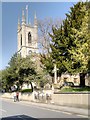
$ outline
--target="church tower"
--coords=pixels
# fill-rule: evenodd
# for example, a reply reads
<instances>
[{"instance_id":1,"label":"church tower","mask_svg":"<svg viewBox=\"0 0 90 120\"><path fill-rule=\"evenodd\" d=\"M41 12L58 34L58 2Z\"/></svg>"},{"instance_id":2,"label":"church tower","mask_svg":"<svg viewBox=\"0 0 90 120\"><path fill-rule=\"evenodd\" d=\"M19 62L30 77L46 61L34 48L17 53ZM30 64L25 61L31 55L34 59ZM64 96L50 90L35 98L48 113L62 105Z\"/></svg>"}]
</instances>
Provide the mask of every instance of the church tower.
<instances>
[{"instance_id":1,"label":"church tower","mask_svg":"<svg viewBox=\"0 0 90 120\"><path fill-rule=\"evenodd\" d=\"M38 53L38 27L36 14L35 12L34 19L34 25L33 26L29 23L28 22L28 15L27 13L25 18L25 15L24 10L22 10L22 20L20 24L20 20L18 17L18 21L17 36L17 45L18 43L17 48L19 50L17 50L19 54L23 57L25 57L31 54L32 53ZM27 20L26 22L26 18L27 16Z\"/></svg>"}]
</instances>

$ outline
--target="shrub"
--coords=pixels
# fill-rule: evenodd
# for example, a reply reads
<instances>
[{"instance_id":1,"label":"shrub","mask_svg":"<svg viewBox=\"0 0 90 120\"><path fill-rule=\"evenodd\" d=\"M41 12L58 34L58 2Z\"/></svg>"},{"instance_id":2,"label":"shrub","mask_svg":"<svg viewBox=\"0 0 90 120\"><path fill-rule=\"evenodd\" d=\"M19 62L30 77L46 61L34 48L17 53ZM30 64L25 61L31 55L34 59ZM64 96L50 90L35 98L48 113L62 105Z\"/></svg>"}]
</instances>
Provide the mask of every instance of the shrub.
<instances>
[{"instance_id":1,"label":"shrub","mask_svg":"<svg viewBox=\"0 0 90 120\"><path fill-rule=\"evenodd\" d=\"M24 89L20 91L22 92L20 93L30 92L31 94L32 90L33 89Z\"/></svg>"}]
</instances>

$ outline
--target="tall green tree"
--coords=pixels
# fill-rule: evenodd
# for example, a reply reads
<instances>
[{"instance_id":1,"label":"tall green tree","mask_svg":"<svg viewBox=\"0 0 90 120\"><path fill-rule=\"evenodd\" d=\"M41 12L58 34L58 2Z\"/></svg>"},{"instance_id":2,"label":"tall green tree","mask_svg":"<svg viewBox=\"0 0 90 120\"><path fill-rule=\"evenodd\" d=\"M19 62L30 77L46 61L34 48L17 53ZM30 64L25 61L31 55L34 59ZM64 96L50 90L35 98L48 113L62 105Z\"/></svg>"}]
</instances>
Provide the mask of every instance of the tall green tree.
<instances>
[{"instance_id":1,"label":"tall green tree","mask_svg":"<svg viewBox=\"0 0 90 120\"><path fill-rule=\"evenodd\" d=\"M34 79L37 74L35 65L32 60L31 56L27 56L26 58L22 58L19 54L14 54L11 58L10 63L9 61L9 66L3 71L2 72L4 73L2 77L2 79L6 82L6 86L8 90L12 85L16 84L18 85L18 89L20 89L20 85L22 88L22 84L25 82L32 83L30 82L34 81ZM32 87L32 84L31 85Z\"/></svg>"},{"instance_id":2,"label":"tall green tree","mask_svg":"<svg viewBox=\"0 0 90 120\"><path fill-rule=\"evenodd\" d=\"M59 29L54 28L54 27L52 28L53 34L50 34L50 35L52 39L51 49L50 58L54 59L59 69L60 74L61 73L67 71L72 74L78 73L82 73L81 80L82 81L84 81L84 82L81 83L81 85L85 85L85 81L84 77L88 69L89 58L90 54L89 50L90 46L89 47L90 39L88 31L88 23L89 17L88 13L89 9L87 7L87 3L89 2L78 2L78 3L74 5L74 6L70 8L72 10L68 13L70 14L66 14L66 18L63 22L63 23Z\"/></svg>"},{"instance_id":3,"label":"tall green tree","mask_svg":"<svg viewBox=\"0 0 90 120\"><path fill-rule=\"evenodd\" d=\"M87 4L89 3L85 2L87 3L82 3L78 4L82 7L80 7L80 13L81 11L80 16L79 20L80 18L80 24L78 21L79 25L79 28L75 27L72 27L71 30L74 35L73 38L74 38L73 42L75 46L76 47L72 46L71 49L67 50L70 52L72 60L73 60L73 65L72 63L74 69L73 69L76 74L77 72L80 73L80 83L81 87L83 85L84 87L85 83L85 76L88 71L88 63L90 59L90 56L89 47L90 49L89 45L90 39L88 29L89 11L88 13L89 8L88 10L87 8Z\"/></svg>"}]
</instances>

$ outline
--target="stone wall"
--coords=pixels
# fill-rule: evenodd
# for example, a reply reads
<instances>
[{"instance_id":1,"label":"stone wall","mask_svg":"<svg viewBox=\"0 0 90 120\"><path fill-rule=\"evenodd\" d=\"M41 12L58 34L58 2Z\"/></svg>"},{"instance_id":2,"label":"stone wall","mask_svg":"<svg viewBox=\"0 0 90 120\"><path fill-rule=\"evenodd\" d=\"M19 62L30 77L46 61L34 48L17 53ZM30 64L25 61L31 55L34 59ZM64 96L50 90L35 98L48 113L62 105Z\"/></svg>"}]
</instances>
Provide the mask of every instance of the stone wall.
<instances>
[{"instance_id":1,"label":"stone wall","mask_svg":"<svg viewBox=\"0 0 90 120\"><path fill-rule=\"evenodd\" d=\"M67 106L71 106L85 108L90 108L90 104L89 100L90 94L86 93L82 94L81 93L75 94L70 93L68 94L62 93L64 94L53 94L52 93L50 102L54 104L62 105ZM30 101L39 102L41 102L39 100L35 100L34 93L30 94L31 93L23 93L25 94L20 94L20 100ZM3 95L2 93L2 98L3 98L13 99L13 93L4 93ZM43 102L48 102L44 100Z\"/></svg>"},{"instance_id":2,"label":"stone wall","mask_svg":"<svg viewBox=\"0 0 90 120\"><path fill-rule=\"evenodd\" d=\"M22 93L24 94L19 93L19 99L22 100L29 101L33 101L34 99L33 94L29 93ZM12 98L14 98L13 93L4 93L3 95L2 93L2 98L14 99Z\"/></svg>"},{"instance_id":3,"label":"stone wall","mask_svg":"<svg viewBox=\"0 0 90 120\"><path fill-rule=\"evenodd\" d=\"M90 94L86 93L82 94L80 93L74 94L71 93L67 94L53 94L52 96L52 100L54 103L55 104L63 105L68 106L80 107L84 108L88 108L89 107L90 109L90 104L89 100Z\"/></svg>"}]
</instances>

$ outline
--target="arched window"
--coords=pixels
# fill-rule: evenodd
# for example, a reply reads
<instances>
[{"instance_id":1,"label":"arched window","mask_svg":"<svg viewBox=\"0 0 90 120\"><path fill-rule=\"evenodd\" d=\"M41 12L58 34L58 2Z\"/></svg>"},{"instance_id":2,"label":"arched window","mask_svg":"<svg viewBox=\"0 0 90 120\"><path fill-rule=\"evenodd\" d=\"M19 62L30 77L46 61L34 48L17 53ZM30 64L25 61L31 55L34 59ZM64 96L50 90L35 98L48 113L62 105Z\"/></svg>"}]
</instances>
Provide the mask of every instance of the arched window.
<instances>
[{"instance_id":1,"label":"arched window","mask_svg":"<svg viewBox=\"0 0 90 120\"><path fill-rule=\"evenodd\" d=\"M28 43L31 43L31 33L29 31L28 36Z\"/></svg>"},{"instance_id":2,"label":"arched window","mask_svg":"<svg viewBox=\"0 0 90 120\"><path fill-rule=\"evenodd\" d=\"M22 45L22 34L21 36L21 47Z\"/></svg>"},{"instance_id":3,"label":"arched window","mask_svg":"<svg viewBox=\"0 0 90 120\"><path fill-rule=\"evenodd\" d=\"M30 49L28 52L29 56L32 52Z\"/></svg>"}]
</instances>

